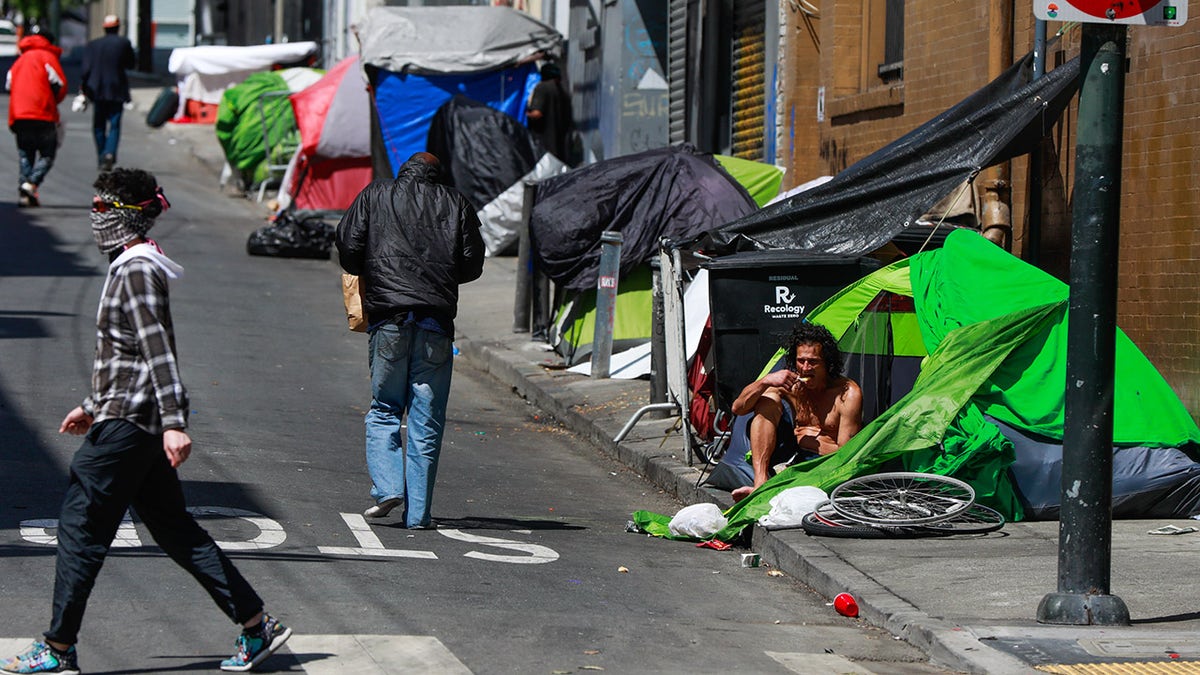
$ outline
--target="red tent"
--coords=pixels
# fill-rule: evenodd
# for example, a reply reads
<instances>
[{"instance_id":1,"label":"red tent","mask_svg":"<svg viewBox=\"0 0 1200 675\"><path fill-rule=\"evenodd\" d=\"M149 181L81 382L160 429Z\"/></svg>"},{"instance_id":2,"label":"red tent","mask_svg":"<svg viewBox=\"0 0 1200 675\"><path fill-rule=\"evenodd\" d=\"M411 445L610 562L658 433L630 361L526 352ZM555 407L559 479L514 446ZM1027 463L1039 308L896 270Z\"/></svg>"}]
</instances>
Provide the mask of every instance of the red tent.
<instances>
[{"instance_id":1,"label":"red tent","mask_svg":"<svg viewBox=\"0 0 1200 675\"><path fill-rule=\"evenodd\" d=\"M285 191L296 209L345 210L372 178L370 141L370 108L366 82L361 75L358 57L352 56L341 61L320 80L290 97L301 139L301 144L284 180Z\"/></svg>"}]
</instances>

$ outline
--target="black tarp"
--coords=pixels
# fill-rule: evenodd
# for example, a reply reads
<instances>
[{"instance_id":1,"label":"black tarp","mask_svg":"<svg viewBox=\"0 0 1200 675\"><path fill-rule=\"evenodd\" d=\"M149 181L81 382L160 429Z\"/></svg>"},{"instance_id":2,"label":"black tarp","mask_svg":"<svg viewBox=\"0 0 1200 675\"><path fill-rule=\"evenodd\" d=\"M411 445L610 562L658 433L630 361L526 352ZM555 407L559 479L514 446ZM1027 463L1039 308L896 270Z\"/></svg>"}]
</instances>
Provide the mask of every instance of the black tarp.
<instances>
[{"instance_id":1,"label":"black tarp","mask_svg":"<svg viewBox=\"0 0 1200 675\"><path fill-rule=\"evenodd\" d=\"M757 206L746 190L722 168L711 154L700 153L687 143L605 160L538 183L529 225L536 263L543 272L562 288L573 291L594 289L597 283L601 233L616 230L623 235L620 270L622 277L657 253L660 237L682 240L694 238L717 226L752 212Z\"/></svg>"},{"instance_id":2,"label":"black tarp","mask_svg":"<svg viewBox=\"0 0 1200 675\"><path fill-rule=\"evenodd\" d=\"M1079 62L1078 57L1032 80L1032 51L992 82L928 122L843 171L828 182L733 221L728 221L688 243L688 248L718 254L757 248L805 249L844 255L865 255L879 248L910 227L942 198L983 169L1024 154L1034 149L1068 104L1078 87Z\"/></svg>"},{"instance_id":3,"label":"black tarp","mask_svg":"<svg viewBox=\"0 0 1200 675\"><path fill-rule=\"evenodd\" d=\"M462 193L478 211L531 171L544 152L529 131L513 117L460 94L440 106L434 116L427 137L427 149L441 160L447 181Z\"/></svg>"}]
</instances>

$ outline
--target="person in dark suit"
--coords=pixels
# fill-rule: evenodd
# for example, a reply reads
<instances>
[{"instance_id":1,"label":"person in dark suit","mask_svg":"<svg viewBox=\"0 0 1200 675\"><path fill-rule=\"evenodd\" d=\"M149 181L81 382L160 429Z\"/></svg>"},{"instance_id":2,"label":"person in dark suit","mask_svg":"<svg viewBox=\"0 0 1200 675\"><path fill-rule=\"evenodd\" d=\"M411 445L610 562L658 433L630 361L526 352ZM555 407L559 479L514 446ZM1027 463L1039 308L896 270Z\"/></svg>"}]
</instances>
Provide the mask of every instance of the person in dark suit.
<instances>
[{"instance_id":1,"label":"person in dark suit","mask_svg":"<svg viewBox=\"0 0 1200 675\"><path fill-rule=\"evenodd\" d=\"M126 71L135 67L136 63L135 55L130 41L119 34L121 23L117 15L106 15L103 24L105 35L88 43L83 54L81 91L93 105L93 129L100 171L110 171L115 164L120 137L121 119L125 104L131 101L130 88Z\"/></svg>"}]
</instances>

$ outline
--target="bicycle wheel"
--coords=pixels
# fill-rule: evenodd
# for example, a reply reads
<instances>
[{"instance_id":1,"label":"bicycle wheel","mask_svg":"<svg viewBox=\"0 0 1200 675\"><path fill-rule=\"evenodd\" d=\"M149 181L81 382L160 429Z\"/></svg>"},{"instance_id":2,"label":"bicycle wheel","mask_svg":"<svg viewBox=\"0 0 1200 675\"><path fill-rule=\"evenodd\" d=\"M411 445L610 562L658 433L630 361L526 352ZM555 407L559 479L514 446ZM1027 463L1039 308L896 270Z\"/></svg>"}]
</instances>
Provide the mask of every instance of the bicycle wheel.
<instances>
[{"instance_id":1,"label":"bicycle wheel","mask_svg":"<svg viewBox=\"0 0 1200 675\"><path fill-rule=\"evenodd\" d=\"M996 531L1002 528L1006 522L1004 516L994 509L981 504L976 503L945 520L918 526L919 528L940 536L964 534L981 534Z\"/></svg>"},{"instance_id":2,"label":"bicycle wheel","mask_svg":"<svg viewBox=\"0 0 1200 675\"><path fill-rule=\"evenodd\" d=\"M891 539L936 536L920 528L903 526L899 527L887 527L867 525L843 516L833 509L828 499L817 505L816 509L802 518L801 526L808 535L843 538L878 539Z\"/></svg>"},{"instance_id":3,"label":"bicycle wheel","mask_svg":"<svg viewBox=\"0 0 1200 675\"><path fill-rule=\"evenodd\" d=\"M836 487L829 496L832 508L842 515L862 523L874 525L922 525L946 520L970 507L974 502L974 490L965 482L945 476L911 472L896 472L869 475L849 480Z\"/></svg>"}]
</instances>

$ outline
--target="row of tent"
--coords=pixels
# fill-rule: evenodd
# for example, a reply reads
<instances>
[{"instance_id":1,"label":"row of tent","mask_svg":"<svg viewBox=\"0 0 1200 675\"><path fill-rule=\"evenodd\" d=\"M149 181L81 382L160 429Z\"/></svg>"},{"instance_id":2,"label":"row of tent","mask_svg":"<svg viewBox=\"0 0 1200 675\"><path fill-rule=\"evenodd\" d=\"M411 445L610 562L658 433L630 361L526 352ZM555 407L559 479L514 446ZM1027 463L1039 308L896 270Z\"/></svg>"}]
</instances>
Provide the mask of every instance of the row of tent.
<instances>
[{"instance_id":1,"label":"row of tent","mask_svg":"<svg viewBox=\"0 0 1200 675\"><path fill-rule=\"evenodd\" d=\"M343 211L371 178L393 176L412 153L429 149L441 158L455 184L479 209L488 251L494 255L512 250L524 192L517 188L524 179L536 179L566 170L564 164L546 152L524 126L525 107L533 88L540 80L536 61L562 58L562 35L526 14L504 7L382 7L373 9L359 30L360 54L343 60L326 72L302 65L316 54L316 43L243 47L199 47L174 50L169 68L179 79L180 104L174 122L213 121L231 171L248 186L268 180L272 170L282 172L280 204L299 210Z\"/></svg>"},{"instance_id":2,"label":"row of tent","mask_svg":"<svg viewBox=\"0 0 1200 675\"><path fill-rule=\"evenodd\" d=\"M896 254L908 239L940 246L922 217L985 168L1029 152L1045 136L1075 93L1078 59L1034 79L1031 54L952 108L830 179L798 192L778 195L783 173L772 165L705 153L686 145L651 150L570 170L539 146L524 127L524 106L538 78L535 61L561 55L561 35L522 13L494 7L386 8L374 9L359 35L363 50L325 73L291 74L287 69L258 74L227 90L228 126L218 114L218 134L239 171L287 163L283 192L297 210L341 210L372 177L392 176L413 152L429 149L443 159L450 180L478 207L490 255L512 252L526 205L533 263L558 289L551 342L569 364L586 360L592 333L601 233L622 233L614 347L644 345L652 331L650 262L665 239L702 256L719 258L754 249L781 249L849 259ZM1053 517L1057 497L1053 465L1061 453L1061 393L1046 382L1062 382L1062 286L977 236L954 233L944 248L917 254L870 275L816 310L851 352L856 349L878 361L880 335L887 335L887 368L875 362L858 377L884 379L888 390L873 409L868 435L821 464L792 471L739 507L731 526L752 522L775 489L802 483L827 487L903 456L906 468L960 475L1009 517ZM1199 431L1173 392L1123 335L1125 370L1118 383L1133 399L1119 398L1118 417L1141 416L1151 423L1118 424L1139 433L1115 439L1129 461L1117 463L1129 476L1125 515L1188 514L1200 507ZM263 130L268 107L294 119L296 149L285 162L270 149L289 144ZM983 298L979 290L1005 288Z\"/></svg>"}]
</instances>

